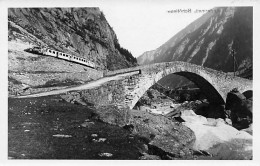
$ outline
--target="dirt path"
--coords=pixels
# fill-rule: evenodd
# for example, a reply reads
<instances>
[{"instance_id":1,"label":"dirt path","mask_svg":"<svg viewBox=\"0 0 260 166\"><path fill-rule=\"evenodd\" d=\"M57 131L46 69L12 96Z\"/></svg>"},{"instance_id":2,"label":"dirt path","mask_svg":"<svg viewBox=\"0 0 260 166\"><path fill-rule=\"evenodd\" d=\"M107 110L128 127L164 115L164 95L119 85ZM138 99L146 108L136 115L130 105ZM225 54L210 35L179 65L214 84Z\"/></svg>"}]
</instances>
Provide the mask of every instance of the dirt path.
<instances>
[{"instance_id":1,"label":"dirt path","mask_svg":"<svg viewBox=\"0 0 260 166\"><path fill-rule=\"evenodd\" d=\"M15 98L21 98L38 97L47 96L51 95L55 95L68 92L71 91L81 90L90 89L100 86L105 83L114 80L118 80L122 79L127 76L131 76L132 75L140 73L137 71L134 72L128 73L116 75L114 76L101 78L101 79L90 82L86 84L81 85L73 87L71 87L63 89L56 90L45 92L34 94L33 94L22 96L12 97Z\"/></svg>"}]
</instances>

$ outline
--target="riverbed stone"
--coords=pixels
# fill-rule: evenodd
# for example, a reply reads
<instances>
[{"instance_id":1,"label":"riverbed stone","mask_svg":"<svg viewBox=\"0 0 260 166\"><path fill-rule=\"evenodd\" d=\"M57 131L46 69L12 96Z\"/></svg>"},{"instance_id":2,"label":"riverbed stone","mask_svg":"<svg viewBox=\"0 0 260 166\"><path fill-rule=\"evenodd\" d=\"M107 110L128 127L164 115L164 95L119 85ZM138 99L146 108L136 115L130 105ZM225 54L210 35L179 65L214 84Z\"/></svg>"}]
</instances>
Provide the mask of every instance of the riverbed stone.
<instances>
[{"instance_id":1,"label":"riverbed stone","mask_svg":"<svg viewBox=\"0 0 260 166\"><path fill-rule=\"evenodd\" d=\"M97 117L101 120L110 124L117 125L122 127L131 124L133 127L132 133L139 136L143 138L148 145L149 149L156 147L157 153L159 150L161 155L169 154L172 156L179 156L179 151L182 150L188 154L189 147L192 147L195 140L195 136L193 132L187 127L178 122L172 121L161 115L155 115L145 112L137 110L131 110L126 108L122 109L119 109L115 106L104 106L97 109Z\"/></svg>"},{"instance_id":2,"label":"riverbed stone","mask_svg":"<svg viewBox=\"0 0 260 166\"><path fill-rule=\"evenodd\" d=\"M144 155L139 158L141 160L161 160L161 158L159 156L155 155L143 154Z\"/></svg>"},{"instance_id":3,"label":"riverbed stone","mask_svg":"<svg viewBox=\"0 0 260 166\"><path fill-rule=\"evenodd\" d=\"M207 124L207 119L203 116L200 115L196 115L193 110L182 110L181 114L181 118L186 122L192 123L196 123Z\"/></svg>"}]
</instances>

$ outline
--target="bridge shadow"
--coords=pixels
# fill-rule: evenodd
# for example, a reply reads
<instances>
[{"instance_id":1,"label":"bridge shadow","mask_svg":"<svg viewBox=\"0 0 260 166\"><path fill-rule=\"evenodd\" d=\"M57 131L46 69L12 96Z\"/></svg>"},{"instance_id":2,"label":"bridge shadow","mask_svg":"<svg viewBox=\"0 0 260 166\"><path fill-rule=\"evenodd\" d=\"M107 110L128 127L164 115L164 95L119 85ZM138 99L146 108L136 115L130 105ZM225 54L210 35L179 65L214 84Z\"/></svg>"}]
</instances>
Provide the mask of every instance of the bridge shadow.
<instances>
[{"instance_id":1,"label":"bridge shadow","mask_svg":"<svg viewBox=\"0 0 260 166\"><path fill-rule=\"evenodd\" d=\"M194 73L188 72L175 72L177 73L172 73L176 75L182 76L193 82L201 91L206 97L210 103L218 105L224 105L225 103L225 102L222 97L213 85L206 80L206 79L199 75Z\"/></svg>"}]
</instances>

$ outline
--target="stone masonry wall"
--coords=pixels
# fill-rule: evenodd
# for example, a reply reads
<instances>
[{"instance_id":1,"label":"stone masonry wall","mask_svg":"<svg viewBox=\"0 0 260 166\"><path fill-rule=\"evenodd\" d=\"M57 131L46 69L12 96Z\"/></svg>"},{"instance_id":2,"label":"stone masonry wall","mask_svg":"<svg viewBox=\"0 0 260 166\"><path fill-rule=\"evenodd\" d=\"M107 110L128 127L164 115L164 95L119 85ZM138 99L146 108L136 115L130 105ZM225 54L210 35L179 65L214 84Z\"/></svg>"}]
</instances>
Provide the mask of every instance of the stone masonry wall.
<instances>
[{"instance_id":1,"label":"stone masonry wall","mask_svg":"<svg viewBox=\"0 0 260 166\"><path fill-rule=\"evenodd\" d=\"M216 104L225 104L226 97L228 92L232 90L233 88L237 88L240 92L244 92L248 90L252 90L252 81L245 79L228 75L228 74L199 66L183 62L173 62L169 63L160 63L151 65L141 66L105 73L104 76L108 76L117 74L122 73L128 73L134 71L133 75L123 77L119 80L111 81L99 87L92 89L85 90L78 92L81 99L82 99L86 102L94 103L99 106L103 105L114 104L126 106L133 108L137 102L148 89L158 81L162 78L170 74L176 74L184 76L189 79L196 83L205 94L210 102ZM136 71L141 71L137 75Z\"/></svg>"},{"instance_id":2,"label":"stone masonry wall","mask_svg":"<svg viewBox=\"0 0 260 166\"><path fill-rule=\"evenodd\" d=\"M71 98L70 100L74 99L77 100L79 99L86 103L92 103L97 106L103 106L111 104L121 105L125 105L125 100L130 99L132 98L125 93L132 89L134 85L135 87L136 82L133 81L138 77L138 75L134 75L132 76L128 76L123 78L123 79L111 81L98 87L91 89L84 90L76 92L69 92L65 95L63 95L63 98Z\"/></svg>"},{"instance_id":3,"label":"stone masonry wall","mask_svg":"<svg viewBox=\"0 0 260 166\"><path fill-rule=\"evenodd\" d=\"M133 82L126 86L125 87L125 104L132 108L133 108L136 103L145 92L151 86L162 78L170 74L175 73L184 76L189 79L196 83L207 95L210 101L219 104L224 104L226 99L227 93L234 88L237 88L240 92L244 92L248 90L252 90L252 81L238 77L235 77L226 73L188 63L184 62L169 62L165 63L160 63L143 66L138 66L133 68L123 69L106 73L103 75L107 76L122 73L140 70L140 74L134 77L125 78L127 82Z\"/></svg>"}]
</instances>

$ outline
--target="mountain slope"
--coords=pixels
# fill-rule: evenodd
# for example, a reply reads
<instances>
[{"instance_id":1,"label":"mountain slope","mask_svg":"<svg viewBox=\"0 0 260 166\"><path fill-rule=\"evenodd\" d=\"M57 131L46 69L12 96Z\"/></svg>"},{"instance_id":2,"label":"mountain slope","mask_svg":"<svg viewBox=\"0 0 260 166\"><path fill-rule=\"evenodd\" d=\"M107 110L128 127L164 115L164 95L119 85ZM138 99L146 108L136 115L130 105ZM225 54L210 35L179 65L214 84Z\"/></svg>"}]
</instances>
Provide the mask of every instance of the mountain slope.
<instances>
[{"instance_id":1,"label":"mountain slope","mask_svg":"<svg viewBox=\"0 0 260 166\"><path fill-rule=\"evenodd\" d=\"M183 61L188 62L222 71L229 72L233 71L233 59L231 53L231 49L235 49L236 53L236 58L239 69L252 66L252 47L253 43L252 39L253 27L253 7L221 7L212 9L215 12L208 12L185 28L174 36L168 41L157 49L149 52L146 52L137 58L139 65L161 62L178 61Z\"/></svg>"},{"instance_id":2,"label":"mountain slope","mask_svg":"<svg viewBox=\"0 0 260 166\"><path fill-rule=\"evenodd\" d=\"M236 66L237 72L241 77L252 78L253 52L253 11L253 7L220 7L212 9L215 12L208 12L193 22L161 46L155 50L147 51L137 58L137 60L140 65L163 62L178 61L184 61L226 72L233 72L233 58L230 50L234 49L237 64ZM173 88L187 84L192 84L188 80L183 77L174 75L170 75L159 81L162 85Z\"/></svg>"},{"instance_id":3,"label":"mountain slope","mask_svg":"<svg viewBox=\"0 0 260 166\"><path fill-rule=\"evenodd\" d=\"M83 57L95 63L102 69L107 69L111 70L130 67L136 65L136 59L128 51L121 47L115 33L108 23L103 13L97 8L9 8L8 12L9 30L9 41L19 39L25 42L33 43L35 45L44 45L54 49L76 55L77 56Z\"/></svg>"}]
</instances>

